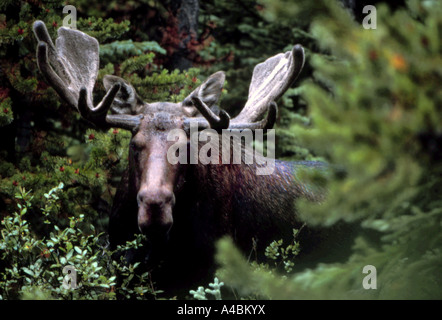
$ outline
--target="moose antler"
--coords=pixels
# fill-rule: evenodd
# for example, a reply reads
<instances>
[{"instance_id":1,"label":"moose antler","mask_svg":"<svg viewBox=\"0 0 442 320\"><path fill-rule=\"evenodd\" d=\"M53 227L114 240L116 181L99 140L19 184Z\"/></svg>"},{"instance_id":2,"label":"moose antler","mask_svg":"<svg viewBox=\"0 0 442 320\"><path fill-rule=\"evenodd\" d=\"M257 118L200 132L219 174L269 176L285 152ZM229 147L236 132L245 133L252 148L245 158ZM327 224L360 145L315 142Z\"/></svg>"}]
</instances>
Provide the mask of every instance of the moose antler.
<instances>
[{"instance_id":1,"label":"moose antler","mask_svg":"<svg viewBox=\"0 0 442 320\"><path fill-rule=\"evenodd\" d=\"M95 108L93 102L93 90L98 73L99 63L99 46L98 41L82 32L63 27L59 28L55 47L50 37L45 25L42 21L35 21L34 26L34 32L38 41L37 52L38 67L46 77L49 83L66 102L80 113L83 118L102 128L117 127L132 130L138 127L143 116L143 112L145 105L137 96L133 87L122 79L114 76L104 76L104 86L108 90L102 101ZM277 112L276 100L280 98L298 76L304 64L304 52L301 45L295 45L291 51L276 55L257 65L254 69L249 91L248 100L240 114L233 119L222 109L217 114L211 109L219 98L225 77L224 72L217 72L210 77L187 98L183 101L182 106L185 116L185 129L189 128L190 123L197 122L199 129L212 128L217 130L226 129L267 129L272 128L276 120ZM108 115L109 108L116 114ZM197 110L202 116L193 116Z\"/></svg>"},{"instance_id":2,"label":"moose antler","mask_svg":"<svg viewBox=\"0 0 442 320\"><path fill-rule=\"evenodd\" d=\"M217 129L268 129L272 128L276 120L277 114L277 106L275 101L281 97L298 76L304 64L304 50L300 44L294 46L292 50L285 53L278 54L255 66L249 90L248 100L239 115L230 120L227 114L222 109L218 116L212 112L198 96L192 98L193 105L204 117L208 123L198 119L200 129L209 127ZM267 117L263 117L267 112Z\"/></svg>"},{"instance_id":3,"label":"moose antler","mask_svg":"<svg viewBox=\"0 0 442 320\"><path fill-rule=\"evenodd\" d=\"M93 90L98 73L99 63L99 45L96 39L76 30L73 30L62 27L58 29L58 34L55 47L50 37L44 22L40 21L36 21L33 26L35 35L38 41L37 52L37 59L38 67L45 76L50 84L65 101L72 107L79 111L82 117L99 127L105 128L112 127L118 127L131 130L138 126L143 115L109 115L107 114L121 86L119 83L115 83L108 91L101 102L95 108L93 105Z\"/></svg>"},{"instance_id":4,"label":"moose antler","mask_svg":"<svg viewBox=\"0 0 442 320\"><path fill-rule=\"evenodd\" d=\"M266 60L266 61L255 66L249 90L248 100L239 115L232 120L232 124L238 125L242 123L246 124L253 123L262 118L266 111L269 111L272 115L276 106L275 102L280 98L295 80L298 76L304 64L304 51L301 45L297 44L289 51L285 53L281 53Z\"/></svg>"}]
</instances>

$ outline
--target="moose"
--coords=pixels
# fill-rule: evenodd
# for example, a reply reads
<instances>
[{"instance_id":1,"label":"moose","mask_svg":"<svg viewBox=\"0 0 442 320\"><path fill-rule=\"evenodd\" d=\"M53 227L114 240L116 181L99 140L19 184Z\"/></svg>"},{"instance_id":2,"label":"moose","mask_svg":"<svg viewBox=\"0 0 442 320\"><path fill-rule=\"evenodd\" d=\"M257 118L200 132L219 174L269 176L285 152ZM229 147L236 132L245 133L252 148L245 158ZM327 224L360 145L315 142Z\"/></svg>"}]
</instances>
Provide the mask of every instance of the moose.
<instances>
[{"instance_id":1,"label":"moose","mask_svg":"<svg viewBox=\"0 0 442 320\"><path fill-rule=\"evenodd\" d=\"M101 129L118 128L132 131L129 149L129 165L122 177L113 202L109 220L109 241L112 248L124 243L140 233L146 237L145 245L139 250L127 253L126 259L143 261L157 277L159 285L165 288L183 283L194 283L203 278L212 266L216 240L227 235L246 253L253 249L262 250L273 240L282 238L286 234L292 234L292 229L303 225L296 215L295 200L301 198L319 202L324 198L324 192L299 178L299 170L323 170L324 164L317 162L288 162L276 160L274 172L268 175L257 175L255 170L258 165L256 161L250 164L206 164L170 163L166 155L173 142L166 138L170 130L179 129L187 133L192 125L197 125L199 130L210 128L219 132L226 130L264 130L272 128L277 118L277 101L292 84L302 70L304 63L304 51L301 45L295 45L291 51L278 54L255 66L250 84L248 99L244 107L236 117L232 118L217 105L225 79L224 72L217 72L209 77L180 103L160 102L146 103L137 94L133 86L121 78L111 75L105 76L103 82L107 93L96 107L93 102L93 90L99 67L99 45L96 39L82 32L62 27L58 29L58 36L54 46L43 21L35 21L34 32L37 39L37 65L48 82L68 105L78 111L82 117L96 127Z\"/></svg>"}]
</instances>

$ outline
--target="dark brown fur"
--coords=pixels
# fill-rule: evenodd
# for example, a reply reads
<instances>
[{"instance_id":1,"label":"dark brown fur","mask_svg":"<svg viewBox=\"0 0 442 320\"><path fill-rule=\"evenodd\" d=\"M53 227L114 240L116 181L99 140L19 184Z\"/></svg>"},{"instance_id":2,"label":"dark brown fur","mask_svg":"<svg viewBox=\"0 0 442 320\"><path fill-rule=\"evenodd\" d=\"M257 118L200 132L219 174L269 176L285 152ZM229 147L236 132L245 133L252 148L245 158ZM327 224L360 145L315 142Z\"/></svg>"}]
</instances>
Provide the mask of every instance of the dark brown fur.
<instances>
[{"instance_id":1,"label":"dark brown fur","mask_svg":"<svg viewBox=\"0 0 442 320\"><path fill-rule=\"evenodd\" d=\"M127 256L130 261L145 261L147 268L151 270L154 278L160 288L178 288L188 286L203 280L209 280L213 266L214 246L217 240L224 236L230 236L246 255L255 250L260 254L271 241L283 238L290 239L293 228L299 228L302 224L297 218L295 207L295 200L301 197L316 201L321 200L324 195L299 180L296 173L300 169L323 169L324 165L317 162L287 162L275 160L275 172L271 175L256 175L256 164L210 164L180 165L179 173L184 175L184 183L175 192L176 202L173 208L173 225L169 232L167 241L150 241L142 250L129 252ZM124 176L115 198L110 221L110 239L112 248L130 239L138 232L137 217L138 208L136 200L137 191L135 187L136 171L133 167Z\"/></svg>"}]
</instances>

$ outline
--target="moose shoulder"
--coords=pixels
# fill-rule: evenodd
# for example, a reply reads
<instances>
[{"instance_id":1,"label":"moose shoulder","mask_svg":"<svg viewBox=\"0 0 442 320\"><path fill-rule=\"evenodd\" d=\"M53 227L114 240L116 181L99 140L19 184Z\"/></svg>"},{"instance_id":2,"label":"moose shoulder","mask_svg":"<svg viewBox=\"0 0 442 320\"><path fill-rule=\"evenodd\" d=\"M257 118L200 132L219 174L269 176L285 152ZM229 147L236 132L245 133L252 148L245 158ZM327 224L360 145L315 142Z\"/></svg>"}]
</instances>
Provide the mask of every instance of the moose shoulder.
<instances>
[{"instance_id":1,"label":"moose shoulder","mask_svg":"<svg viewBox=\"0 0 442 320\"><path fill-rule=\"evenodd\" d=\"M273 173L268 175L256 175L257 158L251 163L233 164L229 163L207 164L171 163L166 156L174 142L167 138L171 130L180 129L187 134L191 127L197 125L198 130L212 129L219 133L225 130L249 130L253 132L272 128L276 119L277 107L275 103L299 75L304 63L304 52L300 45L295 45L291 51L273 56L255 67L250 85L248 99L242 111L233 119L217 105L225 77L223 71L213 74L180 103L169 103L165 102L145 103L137 94L132 86L121 78L108 75L103 79L107 93L97 106L93 106L92 93L98 72L99 60L99 46L97 40L79 31L60 27L55 47L49 36L44 23L38 20L34 25L34 32L38 40L37 53L38 66L48 81L62 98L92 124L100 128L119 127L133 132L129 148L129 164L115 196L109 224L110 244L114 247L133 238L134 234L142 232L148 240L142 250L128 253L128 259L143 260L158 276L158 281L163 285L176 284L181 280L192 282L207 273L212 261L215 241L225 235L230 235L247 254L255 246L258 250L264 248L273 240L281 238L284 233L291 234L292 229L301 225L296 216L294 203L297 198L306 198L316 202L324 196L320 189L302 182L298 173L304 169L321 170L325 167L319 162L301 162L295 163L276 160ZM220 151L219 157L227 156Z\"/></svg>"}]
</instances>

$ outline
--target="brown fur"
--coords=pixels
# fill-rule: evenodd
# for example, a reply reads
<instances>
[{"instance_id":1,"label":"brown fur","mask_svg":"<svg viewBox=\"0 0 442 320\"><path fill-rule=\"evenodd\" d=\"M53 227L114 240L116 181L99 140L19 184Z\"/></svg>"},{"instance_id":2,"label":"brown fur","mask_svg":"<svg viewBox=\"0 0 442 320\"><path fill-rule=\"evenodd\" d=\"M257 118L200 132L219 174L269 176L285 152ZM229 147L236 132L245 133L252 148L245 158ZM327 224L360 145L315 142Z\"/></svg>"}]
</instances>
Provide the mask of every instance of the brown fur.
<instances>
[{"instance_id":1,"label":"brown fur","mask_svg":"<svg viewBox=\"0 0 442 320\"><path fill-rule=\"evenodd\" d=\"M322 199L322 193L315 192L297 178L297 171L301 168L322 169L323 165L316 162L307 162L293 163L276 160L274 173L270 175L256 175L256 164L221 164L222 155L220 151L218 164L175 165L170 167L174 174L167 173L168 179L175 181L184 181L179 187L175 186L176 203L173 207L173 225L169 232L167 241L152 240L140 252L130 252L128 256L129 260L143 260L147 262L146 266L153 269L155 280L163 288L174 287L193 283L210 274L209 270L213 265L214 245L217 240L226 235L232 237L237 245L248 255L253 248L260 252L274 240L291 237L293 228L299 228L302 224L297 218L295 207L295 200L301 197L316 201ZM122 182L115 199L110 221L110 240L113 247L130 239L133 233L139 232L137 224L137 213L139 209L136 202L137 190L138 168L123 177ZM164 153L164 149L153 151L157 153ZM191 260L191 264L182 263Z\"/></svg>"}]
</instances>

